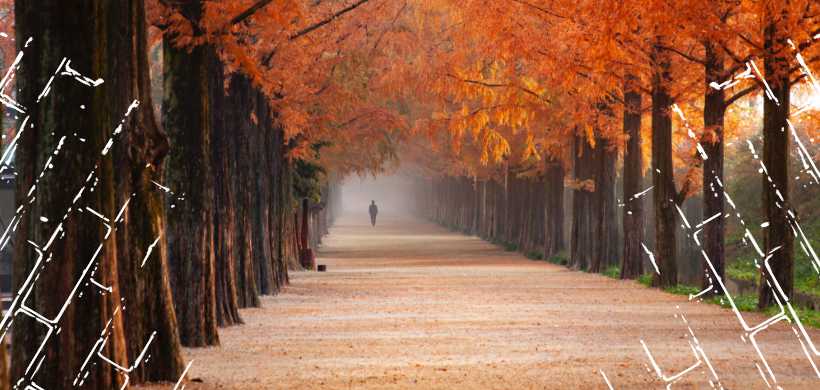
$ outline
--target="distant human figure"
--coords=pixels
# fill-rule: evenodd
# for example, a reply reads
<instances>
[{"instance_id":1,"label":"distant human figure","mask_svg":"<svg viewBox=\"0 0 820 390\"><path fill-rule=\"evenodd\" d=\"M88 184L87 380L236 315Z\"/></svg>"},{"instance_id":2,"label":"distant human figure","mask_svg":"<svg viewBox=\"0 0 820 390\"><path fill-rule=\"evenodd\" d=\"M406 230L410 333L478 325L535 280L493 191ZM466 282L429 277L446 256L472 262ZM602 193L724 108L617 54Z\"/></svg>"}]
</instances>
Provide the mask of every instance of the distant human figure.
<instances>
[{"instance_id":1,"label":"distant human figure","mask_svg":"<svg viewBox=\"0 0 820 390\"><path fill-rule=\"evenodd\" d=\"M376 217L378 213L378 208L376 205L374 200L372 200L370 205L369 208L369 213L371 220L372 227L373 226L375 226L376 221Z\"/></svg>"}]
</instances>

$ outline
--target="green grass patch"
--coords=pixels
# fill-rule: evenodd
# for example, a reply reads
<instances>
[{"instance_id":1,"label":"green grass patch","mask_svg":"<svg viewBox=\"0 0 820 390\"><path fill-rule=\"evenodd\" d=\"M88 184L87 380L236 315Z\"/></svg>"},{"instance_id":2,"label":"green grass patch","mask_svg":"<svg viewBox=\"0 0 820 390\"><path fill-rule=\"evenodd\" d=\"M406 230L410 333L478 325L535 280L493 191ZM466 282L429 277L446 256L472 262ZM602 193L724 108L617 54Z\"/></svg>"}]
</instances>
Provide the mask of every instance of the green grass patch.
<instances>
[{"instance_id":1,"label":"green grass patch","mask_svg":"<svg viewBox=\"0 0 820 390\"><path fill-rule=\"evenodd\" d=\"M505 251L513 252L518 250L518 246L514 243L508 242L497 238L493 238L490 242L495 245L502 247Z\"/></svg>"},{"instance_id":2,"label":"green grass patch","mask_svg":"<svg viewBox=\"0 0 820 390\"><path fill-rule=\"evenodd\" d=\"M748 312L757 311L758 297L753 294L741 294L743 295L734 296L733 299L735 305L739 310ZM725 308L731 308L729 301L722 295L721 296L717 296L704 300L706 302L719 305Z\"/></svg>"},{"instance_id":3,"label":"green grass patch","mask_svg":"<svg viewBox=\"0 0 820 390\"><path fill-rule=\"evenodd\" d=\"M800 308L795 308L795 312L796 311L801 323L806 326L808 326L816 328L820 328L820 311ZM767 313L776 311L773 309L768 309Z\"/></svg>"},{"instance_id":4,"label":"green grass patch","mask_svg":"<svg viewBox=\"0 0 820 390\"><path fill-rule=\"evenodd\" d=\"M797 244L798 239L796 237L795 254L795 290L807 294L820 297L820 277L812 265L812 259L802 248L799 244ZM816 218L802 227L811 244L815 251L820 250L820 218Z\"/></svg>"},{"instance_id":5,"label":"green grass patch","mask_svg":"<svg viewBox=\"0 0 820 390\"><path fill-rule=\"evenodd\" d=\"M679 284L678 285L671 287L664 288L664 291L677 295L682 295L686 296L695 295L702 291L698 287Z\"/></svg>"},{"instance_id":6,"label":"green grass patch","mask_svg":"<svg viewBox=\"0 0 820 390\"><path fill-rule=\"evenodd\" d=\"M611 265L606 269L602 272L602 275L612 278L618 279L620 278L621 270L619 266L615 265Z\"/></svg>"},{"instance_id":7,"label":"green grass patch","mask_svg":"<svg viewBox=\"0 0 820 390\"><path fill-rule=\"evenodd\" d=\"M746 312L753 312L760 311L757 306L759 297L755 294L741 294L743 295L733 296L733 301L738 310ZM820 328L820 311L803 308L794 308L800 320L804 325L816 328ZM673 294L687 296L694 295L702 291L700 288L694 286L678 285L670 288L666 288L663 290ZM724 308L732 308L726 297L722 295L704 299L703 302L718 305ZM637 280L639 283L647 287L651 287L652 278L652 274L647 273L640 276ZM778 309L774 306L761 311L770 316L775 314ZM607 274L612 268L603 274Z\"/></svg>"},{"instance_id":8,"label":"green grass patch","mask_svg":"<svg viewBox=\"0 0 820 390\"><path fill-rule=\"evenodd\" d=\"M567 266L566 265L569 263L568 254L566 251L561 251L546 259L550 263L554 264Z\"/></svg>"},{"instance_id":9,"label":"green grass patch","mask_svg":"<svg viewBox=\"0 0 820 390\"><path fill-rule=\"evenodd\" d=\"M751 294L746 294L733 297L735 305L740 311L749 312L759 311L758 306L758 296ZM816 328L820 328L820 311L797 307L795 310L800 321L804 325ZM725 308L732 308L728 301L723 295L706 300L706 302L717 304ZM765 314L771 316L775 314L779 311L778 307L774 306L761 311Z\"/></svg>"},{"instance_id":10,"label":"green grass patch","mask_svg":"<svg viewBox=\"0 0 820 390\"><path fill-rule=\"evenodd\" d=\"M820 278L811 265L811 260L800 248L796 248L795 257L794 283L795 291L817 297L820 297ZM735 258L730 262L727 268L727 275L731 278L739 280L750 281L759 286L760 276L760 271L756 266L753 258L744 258Z\"/></svg>"},{"instance_id":11,"label":"green grass patch","mask_svg":"<svg viewBox=\"0 0 820 390\"><path fill-rule=\"evenodd\" d=\"M754 282L756 284L758 283L760 271L755 265L753 259L744 257L745 258L738 258L731 261L726 270L728 276L734 279Z\"/></svg>"},{"instance_id":12,"label":"green grass patch","mask_svg":"<svg viewBox=\"0 0 820 390\"><path fill-rule=\"evenodd\" d=\"M638 277L637 281L641 284L647 287L650 287L652 282L652 275L647 273L642 275Z\"/></svg>"},{"instance_id":13,"label":"green grass patch","mask_svg":"<svg viewBox=\"0 0 820 390\"><path fill-rule=\"evenodd\" d=\"M525 254L526 257L532 260L543 260L544 258L543 253L539 251L530 251Z\"/></svg>"},{"instance_id":14,"label":"green grass patch","mask_svg":"<svg viewBox=\"0 0 820 390\"><path fill-rule=\"evenodd\" d=\"M755 264L756 255L752 249L742 243L742 236L734 232L727 237L727 257L728 261L727 274L730 278L753 282L759 286L760 280L760 271ZM820 298L820 277L812 265L812 258L806 254L799 244L796 244L794 254L794 291ZM801 225L813 248L820 248L820 218L813 218L810 222Z\"/></svg>"}]
</instances>

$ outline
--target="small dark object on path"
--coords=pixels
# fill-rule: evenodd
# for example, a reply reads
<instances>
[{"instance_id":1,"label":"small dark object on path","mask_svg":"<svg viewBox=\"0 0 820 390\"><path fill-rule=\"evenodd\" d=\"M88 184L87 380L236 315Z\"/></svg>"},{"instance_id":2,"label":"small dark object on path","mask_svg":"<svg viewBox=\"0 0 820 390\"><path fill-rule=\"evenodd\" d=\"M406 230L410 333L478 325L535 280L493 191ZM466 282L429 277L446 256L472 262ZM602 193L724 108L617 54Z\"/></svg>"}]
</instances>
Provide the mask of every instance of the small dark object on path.
<instances>
[{"instance_id":1,"label":"small dark object on path","mask_svg":"<svg viewBox=\"0 0 820 390\"><path fill-rule=\"evenodd\" d=\"M322 264L318 264L320 265L317 265L317 271L320 272L325 272L326 270L326 265Z\"/></svg>"}]
</instances>

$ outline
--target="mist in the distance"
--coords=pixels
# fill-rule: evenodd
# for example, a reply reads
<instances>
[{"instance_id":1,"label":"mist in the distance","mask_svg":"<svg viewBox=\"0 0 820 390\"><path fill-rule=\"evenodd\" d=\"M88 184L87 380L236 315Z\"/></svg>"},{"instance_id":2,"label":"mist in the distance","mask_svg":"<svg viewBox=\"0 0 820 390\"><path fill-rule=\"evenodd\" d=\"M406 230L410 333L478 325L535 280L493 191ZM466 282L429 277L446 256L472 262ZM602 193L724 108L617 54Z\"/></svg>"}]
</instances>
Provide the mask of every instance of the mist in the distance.
<instances>
[{"instance_id":1,"label":"mist in the distance","mask_svg":"<svg viewBox=\"0 0 820 390\"><path fill-rule=\"evenodd\" d=\"M352 214L361 213L364 218L367 214L371 201L375 201L378 207L380 217L386 217L411 214L414 203L414 197L413 181L405 176L399 175L390 175L386 176L352 177L345 180L342 187L342 207L345 214Z\"/></svg>"}]
</instances>

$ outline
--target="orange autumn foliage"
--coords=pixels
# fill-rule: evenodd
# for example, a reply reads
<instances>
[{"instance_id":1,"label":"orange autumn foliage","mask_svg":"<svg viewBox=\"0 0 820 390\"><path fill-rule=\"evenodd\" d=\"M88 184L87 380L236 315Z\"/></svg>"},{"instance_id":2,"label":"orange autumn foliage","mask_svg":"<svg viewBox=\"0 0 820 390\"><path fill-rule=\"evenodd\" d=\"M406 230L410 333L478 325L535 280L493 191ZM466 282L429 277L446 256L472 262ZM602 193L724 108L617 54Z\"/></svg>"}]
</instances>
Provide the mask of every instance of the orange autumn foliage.
<instances>
[{"instance_id":1,"label":"orange autumn foliage","mask_svg":"<svg viewBox=\"0 0 820 390\"><path fill-rule=\"evenodd\" d=\"M625 141L621 124L624 77L628 74L637 78L639 91L647 94L652 70L651 50L659 41L671 60L669 90L682 115L673 112L675 159L681 178L699 174L686 168L697 163L696 142L710 139L702 124L703 96L706 87L702 67L703 41L715 42L726 58L729 78L743 71L746 61L759 59L765 5L774 0L719 3L707 0L662 1L514 0L507 2L484 0L424 0L388 1L364 0L304 1L245 0L225 2L207 1L201 24L195 27L164 1L156 0L149 9L153 23L163 27L166 38L178 45L215 44L229 72L244 72L268 95L289 140L298 141L292 155L311 159L310 144L330 143L322 154L322 163L341 174L379 171L400 158L440 173L492 176L503 164L532 164L546 155L568 162L570 141L578 133L593 143L604 137L622 149ZM817 60L817 4L808 0L790 2L786 23L797 51L813 65ZM727 91L728 96L761 92L753 79L743 79ZM735 110L727 111L727 140L739 134ZM642 136L649 138L648 118ZM644 99L643 113L648 113L648 99Z\"/></svg>"}]
</instances>

